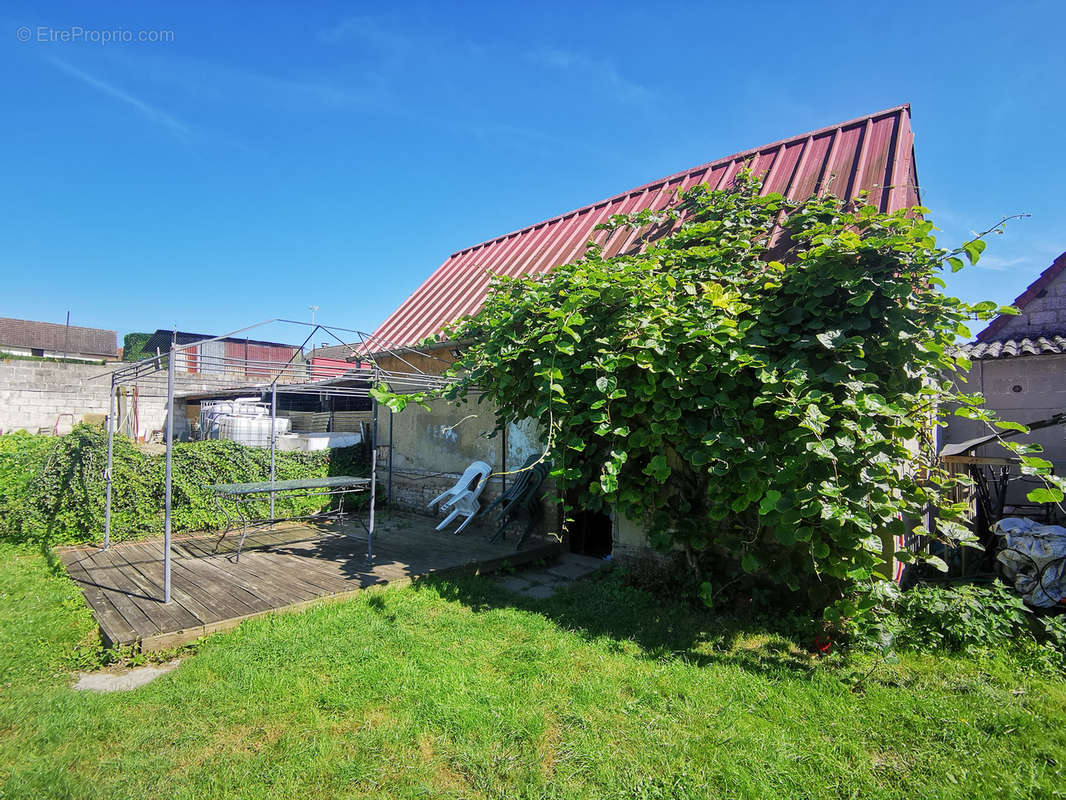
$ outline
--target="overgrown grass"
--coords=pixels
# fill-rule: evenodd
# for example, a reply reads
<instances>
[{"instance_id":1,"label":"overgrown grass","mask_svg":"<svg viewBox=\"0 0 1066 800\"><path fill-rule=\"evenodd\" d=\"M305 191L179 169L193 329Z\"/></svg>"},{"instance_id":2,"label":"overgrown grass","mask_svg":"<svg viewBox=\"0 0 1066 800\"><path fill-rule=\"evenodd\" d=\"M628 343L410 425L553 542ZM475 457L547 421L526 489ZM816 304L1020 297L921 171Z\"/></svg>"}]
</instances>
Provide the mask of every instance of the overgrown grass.
<instances>
[{"instance_id":1,"label":"overgrown grass","mask_svg":"<svg viewBox=\"0 0 1066 800\"><path fill-rule=\"evenodd\" d=\"M1066 694L1062 680L1030 672L1007 654L982 657L904 656L893 665L865 656L816 660L801 643L760 626L717 620L684 605L662 604L611 576L577 585L547 601L520 600L487 581L432 582L411 588L366 591L353 600L245 623L233 633L211 637L175 671L134 692L101 696L71 691L69 671L91 639L92 624L71 583L52 572L38 551L0 544L0 797L39 798L627 797L631 798L822 797L1061 797L1066 789Z\"/></svg>"}]
</instances>

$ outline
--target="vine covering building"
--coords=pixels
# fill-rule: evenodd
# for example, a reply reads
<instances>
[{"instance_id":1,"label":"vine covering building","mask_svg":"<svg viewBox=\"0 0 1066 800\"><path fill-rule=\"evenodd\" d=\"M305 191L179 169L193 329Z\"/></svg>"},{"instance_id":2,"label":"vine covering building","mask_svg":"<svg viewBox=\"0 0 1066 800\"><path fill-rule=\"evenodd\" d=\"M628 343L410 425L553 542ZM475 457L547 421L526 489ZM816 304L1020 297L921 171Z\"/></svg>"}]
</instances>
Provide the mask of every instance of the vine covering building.
<instances>
[{"instance_id":1,"label":"vine covering building","mask_svg":"<svg viewBox=\"0 0 1066 800\"><path fill-rule=\"evenodd\" d=\"M646 230L611 237L595 228L613 215L662 209L676 199L678 193L702 183L714 188L727 188L744 168L763 178L765 192L778 192L796 200L827 192L849 200L867 192L868 201L885 213L920 204L910 105L901 105L716 159L458 251L450 255L375 331L373 342L383 350L411 347L435 338L436 344L419 348L425 355L404 353L404 358L428 372L440 372L463 344L440 341L443 328L462 316L475 313L487 298L491 275L534 275L579 258L590 240L603 245L605 257L639 250L668 229ZM394 497L416 508L450 485L472 460L487 460L498 474L515 468L541 445L532 421L515 421L501 436L488 437L494 426L494 411L480 406L458 408L437 400L429 413L411 404L394 418ZM643 531L623 518L580 514L568 533L571 549L591 555L631 555L646 548ZM496 476L486 497L503 487L504 476ZM546 515L549 530L559 530L553 516Z\"/></svg>"}]
</instances>

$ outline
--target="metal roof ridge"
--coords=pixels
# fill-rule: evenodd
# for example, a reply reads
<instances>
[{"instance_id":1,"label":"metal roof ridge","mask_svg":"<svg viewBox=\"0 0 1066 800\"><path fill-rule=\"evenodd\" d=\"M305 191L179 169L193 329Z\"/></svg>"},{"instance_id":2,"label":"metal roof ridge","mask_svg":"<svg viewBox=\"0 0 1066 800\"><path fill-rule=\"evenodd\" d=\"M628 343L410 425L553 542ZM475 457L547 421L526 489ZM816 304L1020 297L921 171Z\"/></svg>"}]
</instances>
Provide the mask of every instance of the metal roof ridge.
<instances>
[{"instance_id":1,"label":"metal roof ridge","mask_svg":"<svg viewBox=\"0 0 1066 800\"><path fill-rule=\"evenodd\" d=\"M661 185L719 165L754 155L760 152L803 140L813 139L819 136L841 130L870 120L874 120L905 111L909 114L911 109L909 102L841 122L832 124L801 134L784 138L681 170L661 178L655 179L639 186L614 194L602 200L590 203L532 224L460 249L451 253L445 261L460 255L565 219L569 217L607 205L629 196L647 191Z\"/></svg>"}]
</instances>

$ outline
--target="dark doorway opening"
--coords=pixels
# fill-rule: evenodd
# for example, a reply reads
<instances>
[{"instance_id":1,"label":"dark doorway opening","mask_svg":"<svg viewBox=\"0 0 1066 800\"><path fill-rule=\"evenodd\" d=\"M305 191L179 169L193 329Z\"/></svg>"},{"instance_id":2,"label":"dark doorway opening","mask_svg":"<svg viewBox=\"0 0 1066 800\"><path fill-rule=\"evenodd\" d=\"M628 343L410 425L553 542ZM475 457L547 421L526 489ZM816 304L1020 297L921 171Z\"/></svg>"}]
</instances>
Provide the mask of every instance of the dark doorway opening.
<instances>
[{"instance_id":1,"label":"dark doorway opening","mask_svg":"<svg viewBox=\"0 0 1066 800\"><path fill-rule=\"evenodd\" d=\"M568 527L570 551L574 553L593 557L602 558L611 554L613 541L612 530L612 521L609 515L599 512L584 510L578 510L573 513L573 520Z\"/></svg>"}]
</instances>

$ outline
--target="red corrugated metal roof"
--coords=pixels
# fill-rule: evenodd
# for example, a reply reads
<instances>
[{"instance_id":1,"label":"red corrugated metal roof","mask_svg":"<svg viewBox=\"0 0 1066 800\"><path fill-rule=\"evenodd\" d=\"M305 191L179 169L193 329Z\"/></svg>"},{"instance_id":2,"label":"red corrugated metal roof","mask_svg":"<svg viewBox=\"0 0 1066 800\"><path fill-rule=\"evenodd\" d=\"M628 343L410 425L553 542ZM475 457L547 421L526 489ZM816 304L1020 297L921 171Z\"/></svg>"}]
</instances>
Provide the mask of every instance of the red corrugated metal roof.
<instances>
[{"instance_id":1,"label":"red corrugated metal roof","mask_svg":"<svg viewBox=\"0 0 1066 800\"><path fill-rule=\"evenodd\" d=\"M870 191L870 201L888 212L919 203L909 105L904 105L739 153L678 173L596 203L454 253L376 330L373 345L384 347L412 345L440 332L446 324L478 310L485 299L491 274L514 276L540 273L579 257L590 238L602 242L607 233L593 228L615 214L662 208L675 198L677 189L685 190L703 182L718 189L729 185L744 165L764 176L764 192L776 191L798 200L820 191L852 198L862 190ZM614 237L607 243L604 254L611 256L633 245L638 232Z\"/></svg>"}]
</instances>

